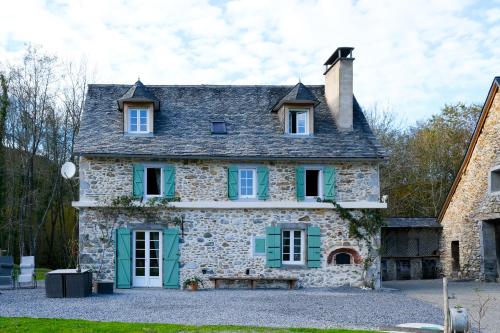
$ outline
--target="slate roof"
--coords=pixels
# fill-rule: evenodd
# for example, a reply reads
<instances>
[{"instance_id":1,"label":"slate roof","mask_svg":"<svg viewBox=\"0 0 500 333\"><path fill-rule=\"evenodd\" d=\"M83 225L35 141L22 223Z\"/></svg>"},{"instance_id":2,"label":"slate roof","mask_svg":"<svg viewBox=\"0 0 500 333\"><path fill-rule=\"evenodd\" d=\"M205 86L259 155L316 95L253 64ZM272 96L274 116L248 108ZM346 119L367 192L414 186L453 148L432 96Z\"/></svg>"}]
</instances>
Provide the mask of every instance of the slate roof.
<instances>
[{"instance_id":1,"label":"slate roof","mask_svg":"<svg viewBox=\"0 0 500 333\"><path fill-rule=\"evenodd\" d=\"M300 82L290 90L284 97L280 99L278 103L273 107L273 111L278 110L283 104L288 103L297 103L304 104L308 103L316 105L315 106L319 104L319 101L309 89Z\"/></svg>"},{"instance_id":2,"label":"slate roof","mask_svg":"<svg viewBox=\"0 0 500 333\"><path fill-rule=\"evenodd\" d=\"M386 221L387 224L386 227L391 228L441 228L441 226L438 222L436 218L387 218Z\"/></svg>"},{"instance_id":3,"label":"slate roof","mask_svg":"<svg viewBox=\"0 0 500 333\"><path fill-rule=\"evenodd\" d=\"M294 137L283 133L283 129L277 114L270 112L273 106L291 90L294 86L241 86L223 85L171 86L147 85L148 91L160 101L160 111L154 114L154 136L132 136L123 134L123 113L118 111L117 100L130 90L130 85L109 85L93 84L88 86L88 92L79 134L76 139L75 154L83 155L154 156L168 158L197 158L242 159L328 160L379 159L385 158L386 154L376 139L369 127L358 103L354 98L353 131L341 132L337 130L333 117L326 104L323 85L307 86L319 102L314 114L315 132L313 136L303 137ZM227 134L221 135L211 134L211 121L226 121Z\"/></svg>"}]
</instances>

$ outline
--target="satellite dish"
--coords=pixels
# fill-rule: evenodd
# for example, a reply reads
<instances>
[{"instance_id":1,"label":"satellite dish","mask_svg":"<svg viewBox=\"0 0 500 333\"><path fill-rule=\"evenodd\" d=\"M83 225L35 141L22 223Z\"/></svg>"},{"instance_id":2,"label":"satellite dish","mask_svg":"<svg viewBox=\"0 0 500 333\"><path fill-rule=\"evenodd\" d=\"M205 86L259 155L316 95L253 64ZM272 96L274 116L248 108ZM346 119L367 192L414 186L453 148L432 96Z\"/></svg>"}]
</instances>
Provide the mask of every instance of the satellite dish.
<instances>
[{"instance_id":1,"label":"satellite dish","mask_svg":"<svg viewBox=\"0 0 500 333\"><path fill-rule=\"evenodd\" d=\"M63 164L61 168L61 174L63 178L68 179L72 178L75 175L76 171L76 167L74 163L68 161Z\"/></svg>"}]
</instances>

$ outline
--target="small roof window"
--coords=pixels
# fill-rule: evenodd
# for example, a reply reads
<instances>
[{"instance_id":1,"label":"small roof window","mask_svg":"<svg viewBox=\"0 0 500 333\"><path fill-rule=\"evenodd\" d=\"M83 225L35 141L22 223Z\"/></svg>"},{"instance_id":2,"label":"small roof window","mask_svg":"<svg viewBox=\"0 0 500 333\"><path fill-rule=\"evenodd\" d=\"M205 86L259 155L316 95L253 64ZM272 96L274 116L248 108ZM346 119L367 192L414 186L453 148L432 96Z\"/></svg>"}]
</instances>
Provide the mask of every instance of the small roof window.
<instances>
[{"instance_id":1,"label":"small roof window","mask_svg":"<svg viewBox=\"0 0 500 333\"><path fill-rule=\"evenodd\" d=\"M211 133L214 134L227 134L226 125L227 124L223 121L213 121L211 124Z\"/></svg>"}]
</instances>

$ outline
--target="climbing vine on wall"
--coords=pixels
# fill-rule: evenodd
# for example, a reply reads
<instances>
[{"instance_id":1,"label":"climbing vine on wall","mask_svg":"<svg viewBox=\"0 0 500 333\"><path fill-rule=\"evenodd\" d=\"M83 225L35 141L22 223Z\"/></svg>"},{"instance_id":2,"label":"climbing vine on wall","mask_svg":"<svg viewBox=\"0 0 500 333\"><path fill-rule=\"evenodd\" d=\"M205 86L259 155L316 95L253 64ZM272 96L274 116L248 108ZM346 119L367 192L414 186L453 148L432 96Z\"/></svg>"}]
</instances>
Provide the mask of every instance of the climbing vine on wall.
<instances>
[{"instance_id":1,"label":"climbing vine on wall","mask_svg":"<svg viewBox=\"0 0 500 333\"><path fill-rule=\"evenodd\" d=\"M381 227L385 226L385 221L381 209L357 209L354 214L348 209L341 207L335 200L326 200L318 199L318 201L331 203L335 208L341 218L349 222L349 236L359 240L363 240L370 244L373 237L379 232Z\"/></svg>"}]
</instances>

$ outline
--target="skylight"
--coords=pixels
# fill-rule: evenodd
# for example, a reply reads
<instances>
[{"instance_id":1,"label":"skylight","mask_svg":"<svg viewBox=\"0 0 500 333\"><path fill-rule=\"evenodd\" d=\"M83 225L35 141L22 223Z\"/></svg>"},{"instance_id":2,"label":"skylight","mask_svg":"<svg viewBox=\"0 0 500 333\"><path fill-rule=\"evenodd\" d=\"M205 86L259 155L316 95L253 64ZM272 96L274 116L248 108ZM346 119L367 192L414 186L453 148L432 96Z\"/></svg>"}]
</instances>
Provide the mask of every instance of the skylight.
<instances>
[{"instance_id":1,"label":"skylight","mask_svg":"<svg viewBox=\"0 0 500 333\"><path fill-rule=\"evenodd\" d=\"M214 134L227 134L226 125L227 124L223 121L214 121L216 122L212 122L211 129L211 133Z\"/></svg>"}]
</instances>

